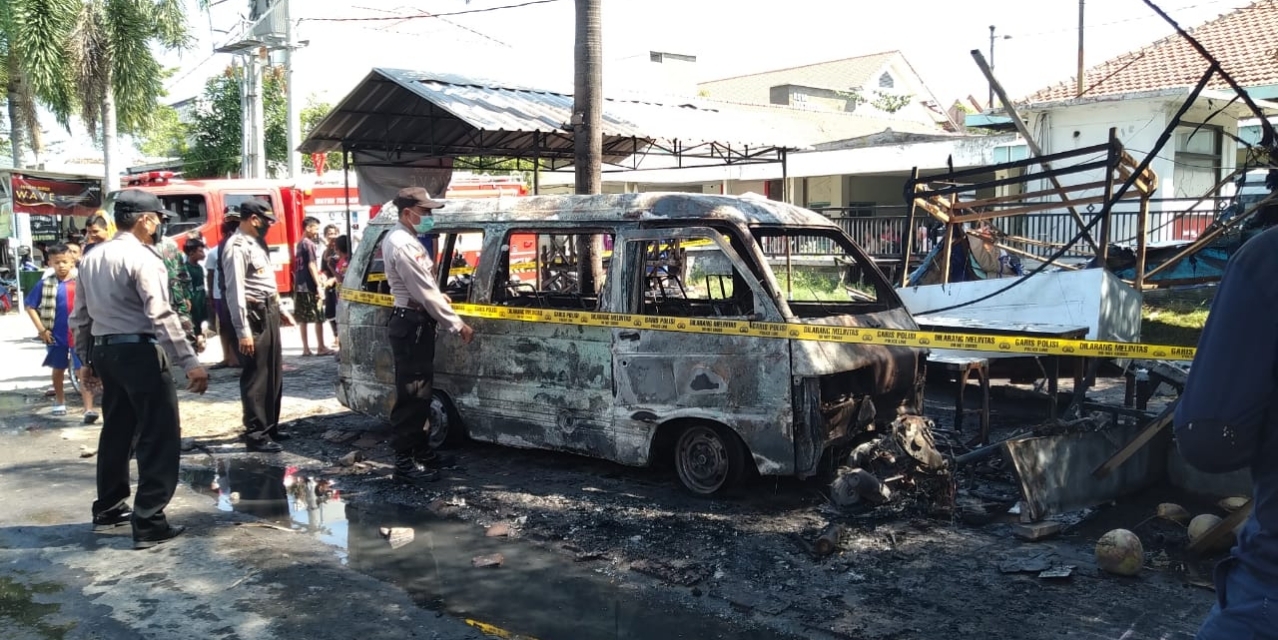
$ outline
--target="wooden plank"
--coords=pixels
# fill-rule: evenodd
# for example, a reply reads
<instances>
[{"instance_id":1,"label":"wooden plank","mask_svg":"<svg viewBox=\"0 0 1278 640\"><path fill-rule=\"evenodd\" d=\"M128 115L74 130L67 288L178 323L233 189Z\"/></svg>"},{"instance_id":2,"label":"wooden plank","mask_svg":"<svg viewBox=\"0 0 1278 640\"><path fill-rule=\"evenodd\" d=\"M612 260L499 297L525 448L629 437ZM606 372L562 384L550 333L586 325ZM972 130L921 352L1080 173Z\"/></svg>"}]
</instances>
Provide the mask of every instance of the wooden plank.
<instances>
[{"instance_id":1,"label":"wooden plank","mask_svg":"<svg viewBox=\"0 0 1278 640\"><path fill-rule=\"evenodd\" d=\"M1206 551L1214 550L1233 533L1234 529L1244 522L1251 515L1253 508L1253 500L1249 498L1243 507L1230 514L1201 537L1189 545L1188 550L1191 554L1199 555Z\"/></svg>"},{"instance_id":2,"label":"wooden plank","mask_svg":"<svg viewBox=\"0 0 1278 640\"><path fill-rule=\"evenodd\" d=\"M953 222L964 223L1012 216L1059 208L1064 205L1057 203L1042 203L1018 208L987 212L979 212L953 216ZM1102 204L1107 199L1103 195L1074 200L1070 200L1068 204L1081 206L1092 204ZM1140 197L1140 193L1129 191L1123 199L1128 200ZM963 203L958 203L955 208L964 209Z\"/></svg>"},{"instance_id":3,"label":"wooden plank","mask_svg":"<svg viewBox=\"0 0 1278 640\"><path fill-rule=\"evenodd\" d=\"M1063 525L1059 522L1049 521L1024 524L1017 524L1012 527L1013 534L1019 538L1029 541L1038 541L1052 536L1062 531Z\"/></svg>"},{"instance_id":4,"label":"wooden plank","mask_svg":"<svg viewBox=\"0 0 1278 640\"><path fill-rule=\"evenodd\" d=\"M1144 447L1167 426L1171 424L1179 398L1171 403L1130 441L1116 453L1093 471L1093 476L1099 478L1106 477Z\"/></svg>"},{"instance_id":5,"label":"wooden plank","mask_svg":"<svg viewBox=\"0 0 1278 640\"><path fill-rule=\"evenodd\" d=\"M1074 185L1069 185L1064 192L1053 189L1007 195L977 200L958 202L961 207L968 208L1013 202L1054 195L1059 195L1063 197L1066 192L1078 191L1102 188L1106 183L1102 181ZM1067 200L1056 204L1061 205L1072 203Z\"/></svg>"},{"instance_id":6,"label":"wooden plank","mask_svg":"<svg viewBox=\"0 0 1278 640\"><path fill-rule=\"evenodd\" d=\"M950 214L942 209L941 207L930 202L922 198L915 198L913 202L918 206L922 208L938 220L944 223L950 222Z\"/></svg>"}]
</instances>

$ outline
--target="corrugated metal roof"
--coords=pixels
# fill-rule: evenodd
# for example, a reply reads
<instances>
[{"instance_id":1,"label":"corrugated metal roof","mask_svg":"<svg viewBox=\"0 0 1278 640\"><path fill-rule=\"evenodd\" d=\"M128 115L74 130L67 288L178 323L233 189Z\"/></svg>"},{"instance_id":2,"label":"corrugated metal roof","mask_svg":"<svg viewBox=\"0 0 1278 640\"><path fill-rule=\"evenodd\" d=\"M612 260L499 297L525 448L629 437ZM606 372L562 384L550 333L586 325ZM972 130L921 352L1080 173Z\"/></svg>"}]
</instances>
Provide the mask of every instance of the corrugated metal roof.
<instances>
[{"instance_id":1,"label":"corrugated metal roof","mask_svg":"<svg viewBox=\"0 0 1278 640\"><path fill-rule=\"evenodd\" d=\"M345 145L348 149L434 156L478 155L516 157L538 156L551 161L572 159L574 145L569 125L574 100L571 94L517 86L501 86L480 79L404 70L375 69L315 128L299 148L303 153L338 151ZM606 98L602 124L605 160L614 163L648 149L653 143L667 149L677 141L682 146L710 144L737 152L778 148L801 149L809 145L800 135L782 131L743 112L721 110L693 104Z\"/></svg>"},{"instance_id":2,"label":"corrugated metal roof","mask_svg":"<svg viewBox=\"0 0 1278 640\"><path fill-rule=\"evenodd\" d=\"M298 150L308 153L349 150L381 152L403 161L419 157L487 156L492 157L540 157L553 168L572 163L574 145L570 127L573 99L571 93L448 74L380 68L372 71L311 133ZM775 149L802 150L821 142L864 136L906 124L850 114L807 111L785 107L734 104L697 99L615 96L605 99L602 127L605 161L614 164L636 154L680 155L723 162L776 159Z\"/></svg>"}]
</instances>

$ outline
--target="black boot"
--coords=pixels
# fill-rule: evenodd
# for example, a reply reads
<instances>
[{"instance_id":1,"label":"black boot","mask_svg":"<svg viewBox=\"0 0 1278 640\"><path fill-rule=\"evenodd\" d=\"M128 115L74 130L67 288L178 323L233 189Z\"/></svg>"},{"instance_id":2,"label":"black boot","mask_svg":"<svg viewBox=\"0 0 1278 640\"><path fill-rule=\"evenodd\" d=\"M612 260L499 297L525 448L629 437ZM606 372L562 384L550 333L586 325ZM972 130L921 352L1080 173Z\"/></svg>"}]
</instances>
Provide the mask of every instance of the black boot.
<instances>
[{"instance_id":1,"label":"black boot","mask_svg":"<svg viewBox=\"0 0 1278 640\"><path fill-rule=\"evenodd\" d=\"M422 465L430 469L436 469L449 468L455 466L456 460L455 456L439 452L429 446L425 446L414 449L413 454L413 458Z\"/></svg>"},{"instance_id":2,"label":"black boot","mask_svg":"<svg viewBox=\"0 0 1278 640\"><path fill-rule=\"evenodd\" d=\"M396 454L395 466L393 474L393 479L396 483L420 486L440 479L438 471L425 468L415 460L411 454Z\"/></svg>"}]
</instances>

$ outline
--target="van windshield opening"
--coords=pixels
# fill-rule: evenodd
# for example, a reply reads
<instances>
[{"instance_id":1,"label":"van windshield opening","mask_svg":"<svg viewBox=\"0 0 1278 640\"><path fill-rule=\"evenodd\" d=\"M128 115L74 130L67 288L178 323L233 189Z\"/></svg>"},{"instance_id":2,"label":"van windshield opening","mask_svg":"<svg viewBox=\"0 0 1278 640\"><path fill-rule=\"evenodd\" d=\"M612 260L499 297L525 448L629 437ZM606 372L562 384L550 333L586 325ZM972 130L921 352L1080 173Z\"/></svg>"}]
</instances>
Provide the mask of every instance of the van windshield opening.
<instances>
[{"instance_id":1,"label":"van windshield opening","mask_svg":"<svg viewBox=\"0 0 1278 640\"><path fill-rule=\"evenodd\" d=\"M870 258L844 235L835 230L803 229L754 228L753 233L780 288L781 297L788 303L793 313L800 317L818 317L872 312L897 307L897 298L882 274Z\"/></svg>"}]
</instances>

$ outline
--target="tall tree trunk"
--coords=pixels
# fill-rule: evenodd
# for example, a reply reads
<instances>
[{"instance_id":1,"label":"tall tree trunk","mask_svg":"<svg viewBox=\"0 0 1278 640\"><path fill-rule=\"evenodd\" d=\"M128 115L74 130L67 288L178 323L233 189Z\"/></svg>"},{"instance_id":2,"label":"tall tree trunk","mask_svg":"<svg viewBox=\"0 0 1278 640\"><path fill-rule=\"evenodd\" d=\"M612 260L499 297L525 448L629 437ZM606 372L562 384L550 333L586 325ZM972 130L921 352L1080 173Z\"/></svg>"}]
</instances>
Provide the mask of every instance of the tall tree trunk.
<instances>
[{"instance_id":1,"label":"tall tree trunk","mask_svg":"<svg viewBox=\"0 0 1278 640\"><path fill-rule=\"evenodd\" d=\"M603 103L601 25L601 0L575 0L576 20L574 109L573 125L575 149L575 190L577 194L601 194L602 131L602 107ZM594 292L604 277L602 262L603 240L601 235L579 236L581 293Z\"/></svg>"},{"instance_id":2,"label":"tall tree trunk","mask_svg":"<svg viewBox=\"0 0 1278 640\"><path fill-rule=\"evenodd\" d=\"M104 178L103 189L105 194L119 189L121 171L117 145L117 116L113 85L109 80L106 84L101 111L103 161L104 159Z\"/></svg>"},{"instance_id":3,"label":"tall tree trunk","mask_svg":"<svg viewBox=\"0 0 1278 640\"><path fill-rule=\"evenodd\" d=\"M10 129L10 137L13 166L17 168L24 168L22 151L24 144L26 118L22 108L25 103L24 94L25 89L22 76L17 66L15 56L11 53L6 63L8 67L8 84L6 88Z\"/></svg>"}]
</instances>

